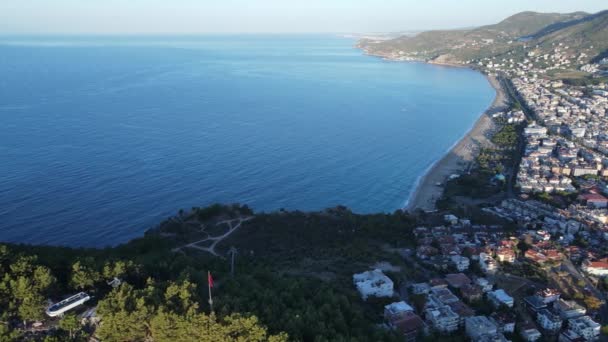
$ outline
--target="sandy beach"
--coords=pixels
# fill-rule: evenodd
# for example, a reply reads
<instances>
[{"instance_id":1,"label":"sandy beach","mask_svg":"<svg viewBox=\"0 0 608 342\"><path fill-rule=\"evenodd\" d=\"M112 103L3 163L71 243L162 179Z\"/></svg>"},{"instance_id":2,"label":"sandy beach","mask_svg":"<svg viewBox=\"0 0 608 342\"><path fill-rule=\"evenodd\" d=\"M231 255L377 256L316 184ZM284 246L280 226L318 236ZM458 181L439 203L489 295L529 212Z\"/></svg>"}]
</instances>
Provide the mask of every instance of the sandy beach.
<instances>
[{"instance_id":1,"label":"sandy beach","mask_svg":"<svg viewBox=\"0 0 608 342\"><path fill-rule=\"evenodd\" d=\"M472 129L441 159L434 164L420 181L410 198L404 209L411 210L421 209L425 211L431 211L435 210L435 203L442 195L444 189L443 185L448 178L454 174L461 174L467 170L479 152L480 148L491 145L489 138L496 127L490 115L499 111L504 111L508 105L508 98L498 79L492 76L488 76L487 78L496 91L496 96L492 104L477 121Z\"/></svg>"}]
</instances>

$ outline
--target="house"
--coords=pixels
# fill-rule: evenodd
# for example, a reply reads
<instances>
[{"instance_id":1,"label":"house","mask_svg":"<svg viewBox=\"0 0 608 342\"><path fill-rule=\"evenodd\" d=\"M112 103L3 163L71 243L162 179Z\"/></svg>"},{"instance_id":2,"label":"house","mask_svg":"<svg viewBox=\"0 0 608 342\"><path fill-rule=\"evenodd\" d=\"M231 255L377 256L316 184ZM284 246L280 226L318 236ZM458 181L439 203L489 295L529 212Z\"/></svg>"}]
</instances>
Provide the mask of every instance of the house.
<instances>
[{"instance_id":1,"label":"house","mask_svg":"<svg viewBox=\"0 0 608 342\"><path fill-rule=\"evenodd\" d=\"M393 329L399 333L403 336L405 341L410 342L414 342L421 332L425 331L425 325L423 320L419 316L412 312L406 312L401 319L394 322L391 327Z\"/></svg>"},{"instance_id":2,"label":"house","mask_svg":"<svg viewBox=\"0 0 608 342\"><path fill-rule=\"evenodd\" d=\"M579 195L578 199L585 205L596 208L607 208L608 206L608 198L605 197L600 194L596 193L589 193L585 194Z\"/></svg>"},{"instance_id":3,"label":"house","mask_svg":"<svg viewBox=\"0 0 608 342\"><path fill-rule=\"evenodd\" d=\"M536 238L537 239L541 241L549 241L551 238L551 234L548 232L544 230L539 230L534 233L534 234Z\"/></svg>"},{"instance_id":4,"label":"house","mask_svg":"<svg viewBox=\"0 0 608 342\"><path fill-rule=\"evenodd\" d=\"M459 301L459 298L452 293L449 289L445 288L433 288L432 287L430 297L433 297L428 299L435 299L441 303L445 305L449 304L450 303Z\"/></svg>"},{"instance_id":5,"label":"house","mask_svg":"<svg viewBox=\"0 0 608 342\"><path fill-rule=\"evenodd\" d=\"M524 298L524 303L525 301L526 306L529 310L531 313L536 314L542 310L547 308L547 304L542 300L542 298L537 295L532 295L534 296L529 296Z\"/></svg>"},{"instance_id":6,"label":"house","mask_svg":"<svg viewBox=\"0 0 608 342\"><path fill-rule=\"evenodd\" d=\"M438 306L432 305L427 307L425 311L425 316L427 320L433 328L442 333L450 333L455 331L459 329L460 317L448 306L444 305Z\"/></svg>"},{"instance_id":7,"label":"house","mask_svg":"<svg viewBox=\"0 0 608 342\"><path fill-rule=\"evenodd\" d=\"M541 328L546 331L554 332L560 330L562 326L562 320L560 316L556 314L545 308L539 311L537 315L537 321Z\"/></svg>"},{"instance_id":8,"label":"house","mask_svg":"<svg viewBox=\"0 0 608 342\"><path fill-rule=\"evenodd\" d=\"M428 294L430 292L431 286L427 283L417 283L411 285L412 293L416 295L424 294Z\"/></svg>"},{"instance_id":9,"label":"house","mask_svg":"<svg viewBox=\"0 0 608 342\"><path fill-rule=\"evenodd\" d=\"M515 332L516 316L511 312L494 312L490 318L498 328L500 332L505 333L511 333Z\"/></svg>"},{"instance_id":10,"label":"house","mask_svg":"<svg viewBox=\"0 0 608 342\"><path fill-rule=\"evenodd\" d=\"M485 253L480 253L479 260L479 264L481 269L484 273L491 274L495 273L498 267L498 266L495 260L489 255Z\"/></svg>"},{"instance_id":11,"label":"house","mask_svg":"<svg viewBox=\"0 0 608 342\"><path fill-rule=\"evenodd\" d=\"M470 341L476 342L484 340L485 336L493 336L499 333L497 326L489 319L485 316L475 316L473 317L468 317L465 322L465 327L466 335L472 340Z\"/></svg>"},{"instance_id":12,"label":"house","mask_svg":"<svg viewBox=\"0 0 608 342\"><path fill-rule=\"evenodd\" d=\"M514 304L514 300L513 297L509 296L504 290L500 289L496 290L488 293L488 299L497 307L502 306L500 305L505 305L508 307L512 308Z\"/></svg>"},{"instance_id":13,"label":"house","mask_svg":"<svg viewBox=\"0 0 608 342\"><path fill-rule=\"evenodd\" d=\"M450 214L446 214L448 215L444 215L444 221L449 224L452 225L456 225L458 222L458 217L455 217L457 216Z\"/></svg>"},{"instance_id":14,"label":"house","mask_svg":"<svg viewBox=\"0 0 608 342\"><path fill-rule=\"evenodd\" d=\"M501 247L497 250L496 254L497 258L500 262L509 263L513 263L515 260L516 255L513 249L506 247Z\"/></svg>"},{"instance_id":15,"label":"house","mask_svg":"<svg viewBox=\"0 0 608 342\"><path fill-rule=\"evenodd\" d=\"M392 321L400 319L405 313L414 311L414 309L404 301L395 302L384 307L384 317L387 322L392 322Z\"/></svg>"},{"instance_id":16,"label":"house","mask_svg":"<svg viewBox=\"0 0 608 342\"><path fill-rule=\"evenodd\" d=\"M579 335L584 338L588 341L595 341L599 338L601 326L600 324L596 322L588 316L581 316L581 317L570 319L568 322L568 327Z\"/></svg>"},{"instance_id":17,"label":"house","mask_svg":"<svg viewBox=\"0 0 608 342\"><path fill-rule=\"evenodd\" d=\"M549 261L557 262L562 261L564 257L563 254L555 249L549 249L544 252L546 256Z\"/></svg>"},{"instance_id":18,"label":"house","mask_svg":"<svg viewBox=\"0 0 608 342\"><path fill-rule=\"evenodd\" d=\"M539 340L542 336L542 334L535 328L533 324L526 324L520 328L520 336L525 340L523 341L532 342Z\"/></svg>"},{"instance_id":19,"label":"house","mask_svg":"<svg viewBox=\"0 0 608 342\"><path fill-rule=\"evenodd\" d=\"M453 264L454 264L457 270L461 272L465 271L469 268L470 264L470 262L469 258L458 255L454 255L450 257Z\"/></svg>"},{"instance_id":20,"label":"house","mask_svg":"<svg viewBox=\"0 0 608 342\"><path fill-rule=\"evenodd\" d=\"M478 301L482 299L483 295L483 291L481 287L478 285L470 284L464 286L460 288L460 292L463 299L470 303Z\"/></svg>"},{"instance_id":21,"label":"house","mask_svg":"<svg viewBox=\"0 0 608 342\"><path fill-rule=\"evenodd\" d=\"M557 290L556 289L546 288L546 289L539 291L536 293L539 298L546 304L549 304L554 302L560 299L561 293Z\"/></svg>"},{"instance_id":22,"label":"house","mask_svg":"<svg viewBox=\"0 0 608 342\"><path fill-rule=\"evenodd\" d=\"M559 301L554 302L553 307L555 311L559 314L562 319L567 320L585 315L586 313L586 309L574 301L568 301L561 299L557 300Z\"/></svg>"},{"instance_id":23,"label":"house","mask_svg":"<svg viewBox=\"0 0 608 342\"><path fill-rule=\"evenodd\" d=\"M394 285L392 280L379 269L376 269L371 271L367 271L362 273L353 275L353 282L364 300L371 296L378 297L393 297Z\"/></svg>"},{"instance_id":24,"label":"house","mask_svg":"<svg viewBox=\"0 0 608 342\"><path fill-rule=\"evenodd\" d=\"M481 277L476 279L475 283L481 287L483 292L488 292L493 290L493 284L489 282L486 278L481 278Z\"/></svg>"},{"instance_id":25,"label":"house","mask_svg":"<svg viewBox=\"0 0 608 342\"><path fill-rule=\"evenodd\" d=\"M447 274L445 278L445 279L450 287L457 289L459 289L466 285L470 285L471 283L471 279L464 274L463 273L459 273L457 274Z\"/></svg>"},{"instance_id":26,"label":"house","mask_svg":"<svg viewBox=\"0 0 608 342\"><path fill-rule=\"evenodd\" d=\"M558 342L584 342L587 341L575 332L569 329L564 331L560 334L558 338Z\"/></svg>"},{"instance_id":27,"label":"house","mask_svg":"<svg viewBox=\"0 0 608 342\"><path fill-rule=\"evenodd\" d=\"M524 254L524 257L529 260L538 264L543 264L547 261L547 257L545 255L538 251L532 249L528 249Z\"/></svg>"},{"instance_id":28,"label":"house","mask_svg":"<svg viewBox=\"0 0 608 342\"><path fill-rule=\"evenodd\" d=\"M448 284L446 280L441 278L434 278L429 281L430 287L431 285L431 290L435 288L447 288L448 286Z\"/></svg>"},{"instance_id":29,"label":"house","mask_svg":"<svg viewBox=\"0 0 608 342\"><path fill-rule=\"evenodd\" d=\"M607 258L596 261L585 260L582 264L582 270L588 274L601 277L608 276L608 258Z\"/></svg>"},{"instance_id":30,"label":"house","mask_svg":"<svg viewBox=\"0 0 608 342\"><path fill-rule=\"evenodd\" d=\"M414 313L413 307L402 301L400 302L396 302L385 306L384 315L385 320L390 327L404 336L406 341L415 341L415 340L419 333L424 327L424 323L420 317Z\"/></svg>"},{"instance_id":31,"label":"house","mask_svg":"<svg viewBox=\"0 0 608 342\"><path fill-rule=\"evenodd\" d=\"M420 259L425 260L429 259L433 256L438 254L439 250L431 246L426 245L422 245L417 248L416 256Z\"/></svg>"},{"instance_id":32,"label":"house","mask_svg":"<svg viewBox=\"0 0 608 342\"><path fill-rule=\"evenodd\" d=\"M475 315L475 311L461 301L459 300L460 301L452 302L447 304L452 310L454 312L460 317L460 321L459 323L461 326L464 325L465 321L466 318L471 317Z\"/></svg>"}]
</instances>

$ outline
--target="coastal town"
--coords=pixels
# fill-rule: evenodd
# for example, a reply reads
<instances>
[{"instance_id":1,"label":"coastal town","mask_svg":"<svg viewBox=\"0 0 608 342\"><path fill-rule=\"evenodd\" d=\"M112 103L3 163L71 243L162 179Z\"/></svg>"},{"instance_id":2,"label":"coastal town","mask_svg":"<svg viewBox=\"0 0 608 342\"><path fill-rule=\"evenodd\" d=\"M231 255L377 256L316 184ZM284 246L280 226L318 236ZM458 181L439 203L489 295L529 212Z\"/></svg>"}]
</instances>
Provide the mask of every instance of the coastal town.
<instances>
[{"instance_id":1,"label":"coastal town","mask_svg":"<svg viewBox=\"0 0 608 342\"><path fill-rule=\"evenodd\" d=\"M448 173L433 169L411 200L408 210L424 209L426 216L443 217L442 225L419 226L415 229L416 247L401 254L413 267L426 270L417 279L390 279L380 268L353 275L353 282L364 300L370 296L387 297L394 301L384 307L385 326L402 334L407 341L435 338L457 340L454 336L473 341L591 341L606 340L608 332L608 310L606 304L608 289L608 85L608 58L593 58L593 47L578 49L554 42L550 47L524 44L518 49L501 55L446 63L441 58L429 59L429 51L383 50L363 43L362 48L368 53L393 61L418 61L474 68L487 75L493 82L499 97L508 98L508 104L484 114L492 119L494 125L480 133L473 130L466 139L478 142L482 136L492 135L508 126L518 137L511 147L495 146L491 151L508 154L514 165L496 163L483 167L480 156L489 144L475 146L477 160L450 169L449 155L437 164ZM485 196L449 192L453 184L463 183L467 187L486 186L483 181L465 183L460 179L486 177L494 190ZM493 40L468 41L469 47L492 46ZM482 215L497 218L496 224L481 224ZM458 52L465 44L448 48ZM563 77L565 69L570 77ZM456 148L451 155L460 153Z\"/></svg>"},{"instance_id":2,"label":"coastal town","mask_svg":"<svg viewBox=\"0 0 608 342\"><path fill-rule=\"evenodd\" d=\"M357 213L342 205L315 211L284 209L257 213L246 204L218 204L182 209L123 245L94 248L0 243L0 341L75 342L253 341L284 342L290 341L457 342L583 342L608 341L608 11L596 13L518 13L497 24L471 28L388 35L362 34L356 46L366 54L394 62L423 62L445 67L471 68L483 74L497 94L493 102L466 135L420 179L407 204L393 212Z\"/></svg>"},{"instance_id":3,"label":"coastal town","mask_svg":"<svg viewBox=\"0 0 608 342\"><path fill-rule=\"evenodd\" d=\"M468 219L445 214L444 225L433 227L419 227L415 229L417 249L403 251L403 257L417 267L424 268L427 279L407 279L398 287L380 268L353 275L353 281L363 300L372 296L392 298L396 300L384 307L385 326L400 332L408 342L434 335L438 337L459 335L472 341L531 341L546 340L569 341L598 341L606 314L604 306L606 285L604 278L608 273L608 259L599 259L606 254L601 242L585 248L557 237L563 230L548 228L540 218L544 209L536 210L531 202L529 207L515 207L524 203L510 204L512 218L521 220L522 226L519 230L506 232L503 227L495 225L475 225ZM590 234L584 234L586 241L602 241L603 237ZM546 227L551 230L534 229L539 226ZM536 220L524 221L535 215Z\"/></svg>"}]
</instances>

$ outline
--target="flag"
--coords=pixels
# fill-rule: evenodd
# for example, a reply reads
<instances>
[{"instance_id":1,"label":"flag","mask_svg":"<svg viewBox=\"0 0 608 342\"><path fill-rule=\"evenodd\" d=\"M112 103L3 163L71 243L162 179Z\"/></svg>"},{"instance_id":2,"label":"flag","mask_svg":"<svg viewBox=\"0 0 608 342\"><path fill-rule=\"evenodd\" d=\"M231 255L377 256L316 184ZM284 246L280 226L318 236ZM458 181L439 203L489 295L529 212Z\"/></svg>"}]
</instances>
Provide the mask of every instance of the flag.
<instances>
[{"instance_id":1,"label":"flag","mask_svg":"<svg viewBox=\"0 0 608 342\"><path fill-rule=\"evenodd\" d=\"M210 272L208 272L208 282L209 288L213 288L213 280L212 276Z\"/></svg>"}]
</instances>

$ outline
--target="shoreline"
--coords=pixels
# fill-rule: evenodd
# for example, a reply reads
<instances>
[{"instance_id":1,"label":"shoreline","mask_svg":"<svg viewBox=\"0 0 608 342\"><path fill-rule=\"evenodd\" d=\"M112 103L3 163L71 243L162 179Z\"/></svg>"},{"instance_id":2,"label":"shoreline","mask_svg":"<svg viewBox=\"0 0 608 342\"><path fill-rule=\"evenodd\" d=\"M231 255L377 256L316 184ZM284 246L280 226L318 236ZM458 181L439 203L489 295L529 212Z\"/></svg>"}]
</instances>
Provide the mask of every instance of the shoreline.
<instances>
[{"instance_id":1,"label":"shoreline","mask_svg":"<svg viewBox=\"0 0 608 342\"><path fill-rule=\"evenodd\" d=\"M478 154L480 147L490 146L489 133L495 130L496 126L490 115L496 112L506 110L508 106L508 97L497 77L484 75L496 92L496 96L490 106L485 110L467 133L460 139L439 159L430 165L422 176L418 178L402 209L410 211L420 209L427 212L436 210L435 202L442 197L445 187L445 183L451 175L459 175L466 171L474 161ZM432 63L447 66L453 66L443 63Z\"/></svg>"}]
</instances>

